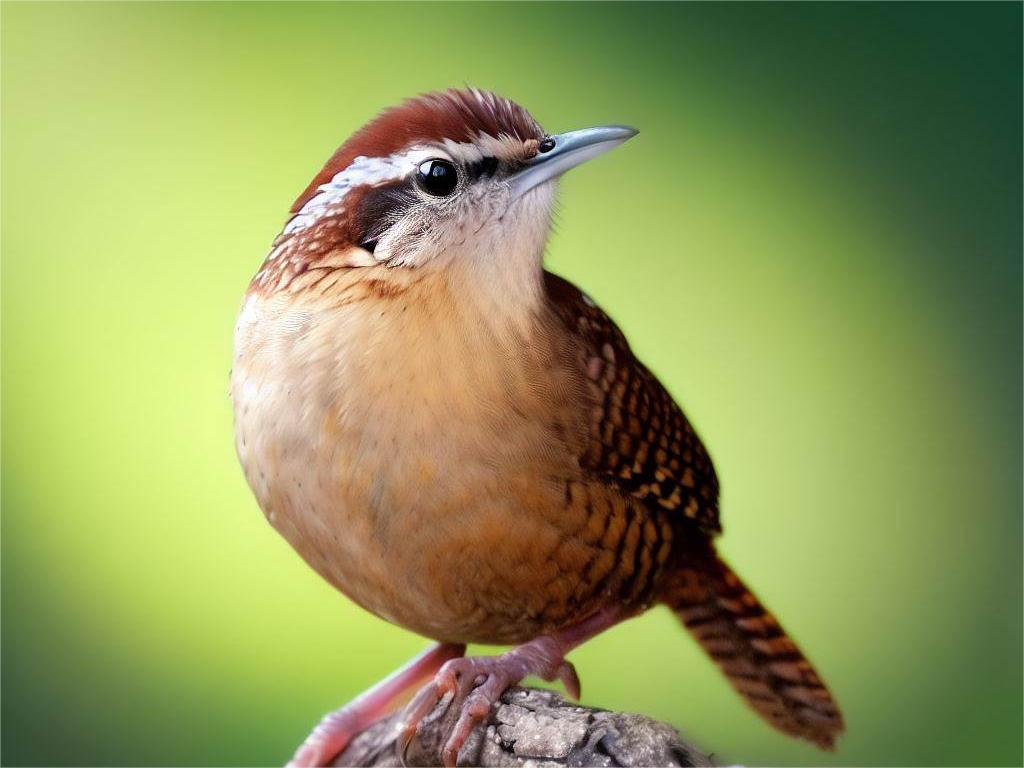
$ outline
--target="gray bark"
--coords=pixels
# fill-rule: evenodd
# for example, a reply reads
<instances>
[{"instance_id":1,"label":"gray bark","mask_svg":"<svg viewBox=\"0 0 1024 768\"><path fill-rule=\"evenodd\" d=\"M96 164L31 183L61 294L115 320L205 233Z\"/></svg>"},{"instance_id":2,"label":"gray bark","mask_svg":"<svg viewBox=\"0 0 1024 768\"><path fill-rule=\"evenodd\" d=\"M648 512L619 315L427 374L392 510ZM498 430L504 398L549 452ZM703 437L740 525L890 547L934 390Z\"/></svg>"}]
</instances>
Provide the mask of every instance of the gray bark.
<instances>
[{"instance_id":1,"label":"gray bark","mask_svg":"<svg viewBox=\"0 0 1024 768\"><path fill-rule=\"evenodd\" d=\"M675 728L641 715L606 711L571 704L552 691L516 687L507 691L484 723L477 727L460 752L459 765L507 767L528 765L544 768L596 766L713 766L709 757L681 740ZM335 766L399 766L403 764L396 745L398 714L373 726L358 736L335 762ZM445 698L425 720L405 755L405 764L411 766L439 766L441 748L457 714Z\"/></svg>"}]
</instances>

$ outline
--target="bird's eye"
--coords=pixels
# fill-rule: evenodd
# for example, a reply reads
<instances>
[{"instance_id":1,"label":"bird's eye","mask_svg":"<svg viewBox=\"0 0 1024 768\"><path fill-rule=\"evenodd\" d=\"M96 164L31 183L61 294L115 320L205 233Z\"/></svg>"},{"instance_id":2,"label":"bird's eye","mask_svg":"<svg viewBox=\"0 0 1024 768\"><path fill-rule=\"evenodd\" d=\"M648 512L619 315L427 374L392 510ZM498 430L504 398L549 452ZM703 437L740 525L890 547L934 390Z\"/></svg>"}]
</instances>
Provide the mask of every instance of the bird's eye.
<instances>
[{"instance_id":1,"label":"bird's eye","mask_svg":"<svg viewBox=\"0 0 1024 768\"><path fill-rule=\"evenodd\" d=\"M447 160L431 159L420 164L417 171L417 175L419 182L425 191L432 195L442 197L450 195L455 189L458 183L458 176L454 164Z\"/></svg>"}]
</instances>

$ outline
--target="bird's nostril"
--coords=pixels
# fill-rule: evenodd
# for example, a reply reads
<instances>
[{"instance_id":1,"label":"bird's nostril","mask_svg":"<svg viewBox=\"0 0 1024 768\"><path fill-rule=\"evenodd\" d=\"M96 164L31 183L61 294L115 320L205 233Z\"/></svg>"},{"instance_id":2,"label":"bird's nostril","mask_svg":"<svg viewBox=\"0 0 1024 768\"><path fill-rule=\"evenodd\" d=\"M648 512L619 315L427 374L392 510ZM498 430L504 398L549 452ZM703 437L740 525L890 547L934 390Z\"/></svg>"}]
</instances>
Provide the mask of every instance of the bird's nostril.
<instances>
[{"instance_id":1,"label":"bird's nostril","mask_svg":"<svg viewBox=\"0 0 1024 768\"><path fill-rule=\"evenodd\" d=\"M555 145L555 140L552 138L544 138L540 143L538 149L540 153L546 153L554 149Z\"/></svg>"}]
</instances>

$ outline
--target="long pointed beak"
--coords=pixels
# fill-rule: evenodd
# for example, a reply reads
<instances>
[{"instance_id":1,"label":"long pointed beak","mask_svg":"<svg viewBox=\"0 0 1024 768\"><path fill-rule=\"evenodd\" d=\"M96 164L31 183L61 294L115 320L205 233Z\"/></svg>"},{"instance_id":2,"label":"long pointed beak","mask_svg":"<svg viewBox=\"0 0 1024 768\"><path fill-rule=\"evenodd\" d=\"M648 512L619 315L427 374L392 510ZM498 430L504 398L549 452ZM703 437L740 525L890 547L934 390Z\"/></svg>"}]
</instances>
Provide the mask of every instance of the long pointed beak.
<instances>
[{"instance_id":1,"label":"long pointed beak","mask_svg":"<svg viewBox=\"0 0 1024 768\"><path fill-rule=\"evenodd\" d=\"M510 180L513 200L545 182L560 176L569 170L620 145L637 134L637 130L628 126L612 125L572 131L553 136L541 144L541 152L527 162L526 166L514 174Z\"/></svg>"}]
</instances>

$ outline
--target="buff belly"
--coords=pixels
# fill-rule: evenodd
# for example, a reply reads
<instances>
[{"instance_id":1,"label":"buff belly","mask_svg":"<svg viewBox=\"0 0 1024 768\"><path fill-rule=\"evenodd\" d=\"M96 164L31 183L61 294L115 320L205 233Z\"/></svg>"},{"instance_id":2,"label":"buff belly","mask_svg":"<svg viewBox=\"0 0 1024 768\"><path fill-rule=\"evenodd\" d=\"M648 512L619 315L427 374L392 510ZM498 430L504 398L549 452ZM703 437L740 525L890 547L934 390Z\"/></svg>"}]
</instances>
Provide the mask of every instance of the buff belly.
<instances>
[{"instance_id":1,"label":"buff belly","mask_svg":"<svg viewBox=\"0 0 1024 768\"><path fill-rule=\"evenodd\" d=\"M232 379L237 449L248 480L267 518L315 570L361 606L392 622L441 641L517 643L570 621L589 604L580 575L595 552L571 533L582 524L563 508L571 466L566 466L564 478L534 471L519 455L534 456L552 434L523 411L529 401L510 409L495 406L514 394L521 371L456 370L446 358L480 361L479 355L402 333L406 328L375 324L370 332L365 307L281 309L252 298L239 319ZM534 382L525 389L544 398Z\"/></svg>"}]
</instances>

